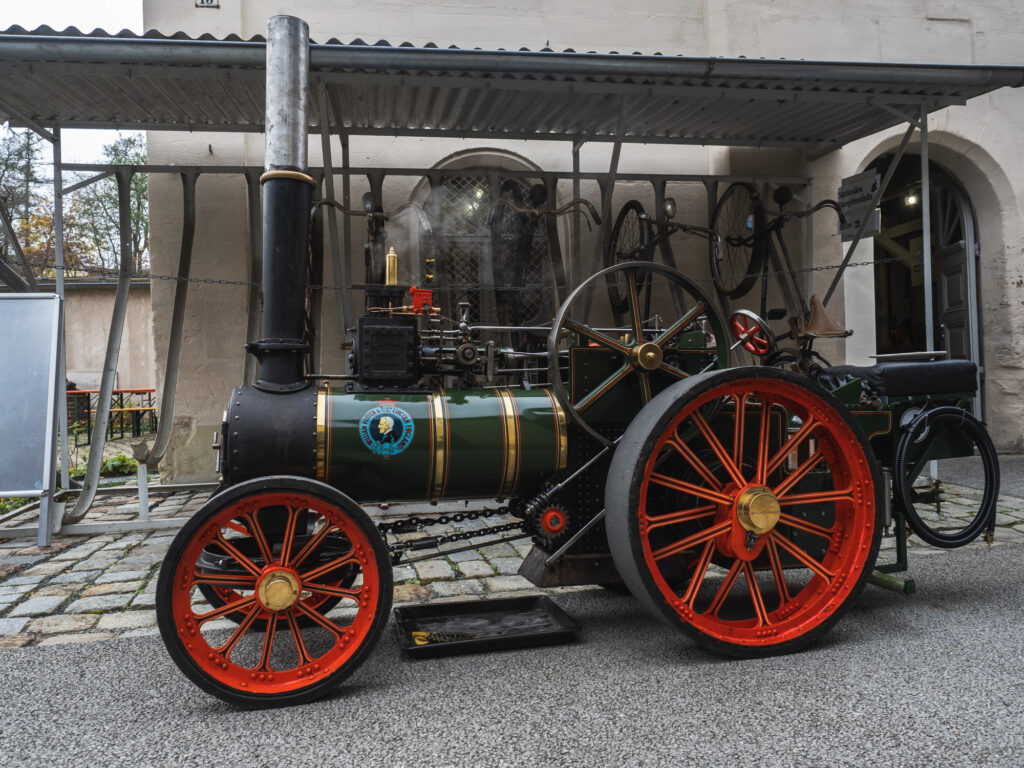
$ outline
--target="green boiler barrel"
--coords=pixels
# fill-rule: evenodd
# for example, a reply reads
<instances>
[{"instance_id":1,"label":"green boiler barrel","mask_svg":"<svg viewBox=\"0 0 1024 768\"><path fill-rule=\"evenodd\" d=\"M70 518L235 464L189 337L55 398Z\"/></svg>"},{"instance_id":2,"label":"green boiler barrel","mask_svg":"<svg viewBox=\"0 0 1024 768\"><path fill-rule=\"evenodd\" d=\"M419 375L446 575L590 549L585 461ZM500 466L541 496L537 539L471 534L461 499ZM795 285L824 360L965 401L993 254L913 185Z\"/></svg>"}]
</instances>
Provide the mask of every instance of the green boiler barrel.
<instances>
[{"instance_id":1,"label":"green boiler barrel","mask_svg":"<svg viewBox=\"0 0 1024 768\"><path fill-rule=\"evenodd\" d=\"M457 498L501 498L534 493L544 481L566 468L567 444L565 413L546 389L516 390L508 388L448 391L441 389L420 393L347 393L342 390L320 388L317 397L316 477L359 501L434 500Z\"/></svg>"}]
</instances>

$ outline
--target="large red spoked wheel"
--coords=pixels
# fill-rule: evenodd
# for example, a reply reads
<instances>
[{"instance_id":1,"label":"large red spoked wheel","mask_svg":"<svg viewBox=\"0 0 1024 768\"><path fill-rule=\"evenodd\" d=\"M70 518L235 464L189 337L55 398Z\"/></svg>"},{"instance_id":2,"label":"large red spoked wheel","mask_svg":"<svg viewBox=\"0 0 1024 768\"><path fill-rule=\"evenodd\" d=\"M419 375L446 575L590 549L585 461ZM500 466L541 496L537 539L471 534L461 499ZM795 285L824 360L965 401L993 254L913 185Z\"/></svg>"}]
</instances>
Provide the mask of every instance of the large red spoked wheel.
<instances>
[{"instance_id":1,"label":"large red spoked wheel","mask_svg":"<svg viewBox=\"0 0 1024 768\"><path fill-rule=\"evenodd\" d=\"M864 433L838 401L805 377L778 369L759 367L706 372L675 384L653 399L628 428L614 454L606 490L607 530L615 565L633 594L652 612L709 648L735 656L758 657L798 651L826 632L858 596L877 558L883 518L882 482Z\"/></svg>"},{"instance_id":2,"label":"large red spoked wheel","mask_svg":"<svg viewBox=\"0 0 1024 768\"><path fill-rule=\"evenodd\" d=\"M247 707L282 706L306 702L330 692L358 667L374 647L389 615L392 592L392 576L386 546L371 520L356 503L328 485L304 478L281 476L246 481L215 496L185 525L172 544L162 566L157 588L157 617L162 638L176 664L198 686L225 701ZM217 587L220 600L207 602L208 586ZM225 567L210 568L216 556L229 561ZM338 600L332 607L326 598Z\"/></svg>"}]
</instances>

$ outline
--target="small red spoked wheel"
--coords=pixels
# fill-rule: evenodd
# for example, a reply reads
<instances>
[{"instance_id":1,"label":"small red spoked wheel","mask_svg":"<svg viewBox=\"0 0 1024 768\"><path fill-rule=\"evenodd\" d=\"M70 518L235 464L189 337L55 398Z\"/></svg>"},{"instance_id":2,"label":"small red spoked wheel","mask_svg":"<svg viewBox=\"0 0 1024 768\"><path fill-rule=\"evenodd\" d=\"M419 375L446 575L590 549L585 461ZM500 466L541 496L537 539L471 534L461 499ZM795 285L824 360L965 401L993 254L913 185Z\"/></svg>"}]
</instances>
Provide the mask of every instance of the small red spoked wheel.
<instances>
[{"instance_id":1,"label":"small red spoked wheel","mask_svg":"<svg viewBox=\"0 0 1024 768\"><path fill-rule=\"evenodd\" d=\"M733 337L740 341L744 349L757 356L765 356L775 348L776 342L774 335L763 319L752 311L740 309L731 315L729 324Z\"/></svg>"},{"instance_id":2,"label":"small red spoked wheel","mask_svg":"<svg viewBox=\"0 0 1024 768\"><path fill-rule=\"evenodd\" d=\"M881 476L862 429L836 399L803 376L772 368L756 367L702 373L671 387L651 401L626 431L612 461L606 493L607 531L614 562L629 589L650 611L713 650L744 657L768 656L799 650L826 632L853 603L873 568L880 542L883 508Z\"/></svg>"},{"instance_id":3,"label":"small red spoked wheel","mask_svg":"<svg viewBox=\"0 0 1024 768\"><path fill-rule=\"evenodd\" d=\"M260 478L234 486L215 496L185 525L172 544L162 566L157 587L157 617L162 638L175 663L199 687L228 702L250 708L290 705L306 702L330 692L361 664L375 645L389 616L392 588L391 567L384 542L369 517L356 503L328 485L304 478L283 476ZM231 562L217 572L208 567L211 553L217 553ZM217 587L219 600L207 602L204 587ZM306 530L299 534L300 522L307 521ZM330 607L326 598L338 601Z\"/></svg>"}]
</instances>

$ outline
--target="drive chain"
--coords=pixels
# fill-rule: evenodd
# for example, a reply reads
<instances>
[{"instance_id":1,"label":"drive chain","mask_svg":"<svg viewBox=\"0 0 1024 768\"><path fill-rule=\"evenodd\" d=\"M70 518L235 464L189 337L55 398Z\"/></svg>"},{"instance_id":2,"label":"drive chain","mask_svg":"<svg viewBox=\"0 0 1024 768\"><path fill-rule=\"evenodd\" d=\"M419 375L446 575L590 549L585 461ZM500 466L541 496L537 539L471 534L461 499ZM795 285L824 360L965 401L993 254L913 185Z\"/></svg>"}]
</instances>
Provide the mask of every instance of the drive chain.
<instances>
[{"instance_id":1,"label":"drive chain","mask_svg":"<svg viewBox=\"0 0 1024 768\"><path fill-rule=\"evenodd\" d=\"M448 543L468 540L474 538L516 530L524 530L522 520L510 523L487 527L475 530L429 536L409 541L398 541L388 546L393 564L398 564L404 555L419 550L432 548ZM418 517L414 516L387 523L383 522L378 524L378 529L383 536L389 533L409 533L421 530L430 525L445 525L492 516L505 513L508 509L503 508L495 510L474 511L434 517ZM478 546L487 546L489 542L483 542Z\"/></svg>"}]
</instances>

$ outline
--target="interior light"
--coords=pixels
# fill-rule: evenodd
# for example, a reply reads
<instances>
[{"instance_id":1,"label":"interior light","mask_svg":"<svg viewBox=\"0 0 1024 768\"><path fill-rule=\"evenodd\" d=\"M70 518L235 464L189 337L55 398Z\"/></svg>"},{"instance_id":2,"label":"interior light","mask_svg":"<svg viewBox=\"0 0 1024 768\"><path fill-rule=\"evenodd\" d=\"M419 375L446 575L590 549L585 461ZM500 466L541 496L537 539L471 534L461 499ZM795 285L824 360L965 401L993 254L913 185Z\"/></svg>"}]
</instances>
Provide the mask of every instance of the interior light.
<instances>
[{"instance_id":1,"label":"interior light","mask_svg":"<svg viewBox=\"0 0 1024 768\"><path fill-rule=\"evenodd\" d=\"M915 206L918 202L918 196L915 194L911 194L906 196L904 201L906 206Z\"/></svg>"}]
</instances>

